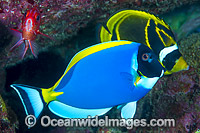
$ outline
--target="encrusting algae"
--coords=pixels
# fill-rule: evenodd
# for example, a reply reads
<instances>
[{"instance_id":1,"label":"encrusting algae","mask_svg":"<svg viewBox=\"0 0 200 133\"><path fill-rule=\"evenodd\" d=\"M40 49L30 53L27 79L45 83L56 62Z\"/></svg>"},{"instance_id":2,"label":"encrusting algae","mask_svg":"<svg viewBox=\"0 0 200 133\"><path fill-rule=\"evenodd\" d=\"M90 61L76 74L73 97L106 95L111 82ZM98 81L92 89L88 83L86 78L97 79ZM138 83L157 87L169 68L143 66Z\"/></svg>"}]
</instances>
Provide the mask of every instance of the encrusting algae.
<instances>
[{"instance_id":1,"label":"encrusting algae","mask_svg":"<svg viewBox=\"0 0 200 133\"><path fill-rule=\"evenodd\" d=\"M195 68L195 71L196 69L199 76L200 74L200 33L195 33L188 36L188 37L181 40L180 43L179 47L180 51L182 54L184 58L188 64L190 66L194 68Z\"/></svg>"},{"instance_id":2,"label":"encrusting algae","mask_svg":"<svg viewBox=\"0 0 200 133\"><path fill-rule=\"evenodd\" d=\"M8 118L9 116L8 117L8 112L6 108L6 106L1 96L0 97L0 131L3 132L15 132L15 128L17 127L17 123L13 123L13 125Z\"/></svg>"}]
</instances>

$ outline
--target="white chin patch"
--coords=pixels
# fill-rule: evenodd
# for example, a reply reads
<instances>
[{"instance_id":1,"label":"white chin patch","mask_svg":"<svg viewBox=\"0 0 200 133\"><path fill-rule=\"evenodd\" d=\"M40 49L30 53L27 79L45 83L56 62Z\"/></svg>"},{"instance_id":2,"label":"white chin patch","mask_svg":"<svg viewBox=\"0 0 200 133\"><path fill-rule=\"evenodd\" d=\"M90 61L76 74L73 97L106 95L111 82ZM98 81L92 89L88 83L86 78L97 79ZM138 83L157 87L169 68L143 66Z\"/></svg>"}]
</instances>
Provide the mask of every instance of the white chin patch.
<instances>
[{"instance_id":1,"label":"white chin patch","mask_svg":"<svg viewBox=\"0 0 200 133\"><path fill-rule=\"evenodd\" d=\"M163 60L167 55L173 51L178 49L177 45L172 45L174 46L167 47L161 50L159 55L159 59L162 63L163 61Z\"/></svg>"},{"instance_id":2,"label":"white chin patch","mask_svg":"<svg viewBox=\"0 0 200 133\"><path fill-rule=\"evenodd\" d=\"M152 89L152 88L155 84L159 78L160 77L148 78L141 76L141 78L138 82L137 84L139 88L140 86L145 88L148 89Z\"/></svg>"}]
</instances>

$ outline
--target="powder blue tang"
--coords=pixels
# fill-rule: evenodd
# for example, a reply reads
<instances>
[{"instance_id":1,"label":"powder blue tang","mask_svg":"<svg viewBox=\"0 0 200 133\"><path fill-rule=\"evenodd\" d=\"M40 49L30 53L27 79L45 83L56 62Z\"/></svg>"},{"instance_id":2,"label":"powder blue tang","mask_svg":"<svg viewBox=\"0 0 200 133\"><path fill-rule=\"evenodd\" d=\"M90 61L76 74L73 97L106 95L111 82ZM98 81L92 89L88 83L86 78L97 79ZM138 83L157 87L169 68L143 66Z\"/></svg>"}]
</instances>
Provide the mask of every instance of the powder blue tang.
<instances>
[{"instance_id":1,"label":"powder blue tang","mask_svg":"<svg viewBox=\"0 0 200 133\"><path fill-rule=\"evenodd\" d=\"M136 102L148 93L157 81L164 73L164 68L163 68L154 54L148 47L142 44L128 41L113 41L111 42L101 43L87 48L81 51L74 56L70 62L64 73L54 86L48 89L38 88L20 84L15 84L11 85L16 91L20 97L24 106L27 115L31 114L36 116L38 118L46 104L54 114L64 118L87 118L89 115L93 117L97 115L102 115L108 112L112 107L117 106L121 108L121 116L124 118L131 118L134 116L136 109ZM26 105L31 104L31 107Z\"/></svg>"}]
</instances>

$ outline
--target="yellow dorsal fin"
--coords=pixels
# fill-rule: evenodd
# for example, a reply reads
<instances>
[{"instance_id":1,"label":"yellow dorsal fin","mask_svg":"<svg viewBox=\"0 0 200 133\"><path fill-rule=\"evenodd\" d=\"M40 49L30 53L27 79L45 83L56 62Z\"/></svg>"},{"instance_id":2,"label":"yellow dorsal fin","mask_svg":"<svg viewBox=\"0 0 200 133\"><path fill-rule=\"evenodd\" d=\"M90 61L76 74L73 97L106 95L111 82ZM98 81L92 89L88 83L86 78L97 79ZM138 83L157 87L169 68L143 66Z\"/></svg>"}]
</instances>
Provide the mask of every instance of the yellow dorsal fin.
<instances>
[{"instance_id":1,"label":"yellow dorsal fin","mask_svg":"<svg viewBox=\"0 0 200 133\"><path fill-rule=\"evenodd\" d=\"M163 20L158 17L154 15L144 11L134 10L123 10L119 12L110 17L110 18L107 23L107 26L111 28L110 30L113 31L111 30L115 27L113 27L118 20L127 15L142 16L143 18L149 20L147 19L151 19L160 24L164 26L168 29L171 29L168 27L170 26L166 24Z\"/></svg>"}]
</instances>

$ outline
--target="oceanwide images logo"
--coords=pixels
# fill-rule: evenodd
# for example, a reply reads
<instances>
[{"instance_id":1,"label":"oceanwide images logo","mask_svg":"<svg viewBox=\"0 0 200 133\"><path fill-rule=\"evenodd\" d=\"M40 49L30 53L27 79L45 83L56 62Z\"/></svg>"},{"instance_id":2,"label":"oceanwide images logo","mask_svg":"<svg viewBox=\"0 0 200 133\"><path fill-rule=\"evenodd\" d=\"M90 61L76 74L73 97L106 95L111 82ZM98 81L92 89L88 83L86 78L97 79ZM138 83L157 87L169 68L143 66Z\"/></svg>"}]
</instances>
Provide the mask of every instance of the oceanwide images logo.
<instances>
[{"instance_id":1,"label":"oceanwide images logo","mask_svg":"<svg viewBox=\"0 0 200 133\"><path fill-rule=\"evenodd\" d=\"M138 126L145 127L157 127L155 126L162 127L175 127L175 120L173 119L152 119L148 124L146 119L109 119L106 115L104 119L99 119L97 115L93 118L90 116L87 117L89 118L76 118L58 119L52 119L48 116L43 116L40 122L43 127L50 127L48 126L57 127L64 127L62 126L69 127L126 127L127 129L131 129L134 127L140 127ZM25 123L29 128L33 127L36 123L36 118L32 115L28 115L25 119Z\"/></svg>"},{"instance_id":2,"label":"oceanwide images logo","mask_svg":"<svg viewBox=\"0 0 200 133\"><path fill-rule=\"evenodd\" d=\"M35 126L36 122L36 119L34 115L30 115L26 116L25 120L25 124L30 128L34 126Z\"/></svg>"}]
</instances>

